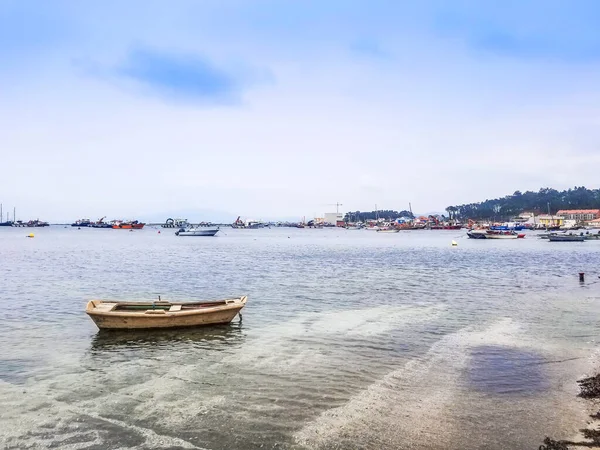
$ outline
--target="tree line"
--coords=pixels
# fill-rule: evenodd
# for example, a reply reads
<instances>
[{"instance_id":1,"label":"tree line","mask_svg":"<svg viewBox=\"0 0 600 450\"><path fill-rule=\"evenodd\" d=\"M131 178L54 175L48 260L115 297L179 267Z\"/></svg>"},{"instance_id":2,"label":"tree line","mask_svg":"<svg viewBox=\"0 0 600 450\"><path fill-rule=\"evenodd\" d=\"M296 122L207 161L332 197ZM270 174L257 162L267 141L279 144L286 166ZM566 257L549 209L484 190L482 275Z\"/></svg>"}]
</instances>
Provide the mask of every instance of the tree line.
<instances>
[{"instance_id":1,"label":"tree line","mask_svg":"<svg viewBox=\"0 0 600 450\"><path fill-rule=\"evenodd\" d=\"M562 209L600 209L600 189L588 189L582 186L562 191L550 188L541 188L538 192L528 191L524 192L516 191L512 194L504 197L480 202L447 207L446 210L450 218L462 220L472 219L477 220L510 220L525 211L540 214L548 213L553 214Z\"/></svg>"}]
</instances>

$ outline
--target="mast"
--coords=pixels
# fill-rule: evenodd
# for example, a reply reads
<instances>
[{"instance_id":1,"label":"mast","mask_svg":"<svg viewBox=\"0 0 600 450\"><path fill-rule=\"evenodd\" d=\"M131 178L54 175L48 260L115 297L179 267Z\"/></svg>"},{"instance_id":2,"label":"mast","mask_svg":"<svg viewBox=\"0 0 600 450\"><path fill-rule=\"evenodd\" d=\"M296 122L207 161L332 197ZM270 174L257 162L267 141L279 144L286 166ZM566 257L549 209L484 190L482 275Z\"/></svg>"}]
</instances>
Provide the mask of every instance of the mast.
<instances>
[{"instance_id":1,"label":"mast","mask_svg":"<svg viewBox=\"0 0 600 450\"><path fill-rule=\"evenodd\" d=\"M3 218L2 204L0 202L0 222L2 222Z\"/></svg>"},{"instance_id":2,"label":"mast","mask_svg":"<svg viewBox=\"0 0 600 450\"><path fill-rule=\"evenodd\" d=\"M14 207L13 212L13 222L17 223L16 222L16 207Z\"/></svg>"}]
</instances>

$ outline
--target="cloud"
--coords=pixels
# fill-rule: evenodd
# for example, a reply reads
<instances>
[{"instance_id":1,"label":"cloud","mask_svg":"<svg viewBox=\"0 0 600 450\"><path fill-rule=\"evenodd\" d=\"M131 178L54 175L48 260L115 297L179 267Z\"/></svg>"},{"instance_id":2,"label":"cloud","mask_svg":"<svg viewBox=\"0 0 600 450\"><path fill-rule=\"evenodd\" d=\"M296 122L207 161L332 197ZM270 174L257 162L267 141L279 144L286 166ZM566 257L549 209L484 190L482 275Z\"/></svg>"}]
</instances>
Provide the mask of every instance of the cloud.
<instances>
[{"instance_id":1,"label":"cloud","mask_svg":"<svg viewBox=\"0 0 600 450\"><path fill-rule=\"evenodd\" d=\"M446 8L434 14L434 27L441 36L462 39L473 51L524 59L542 59L566 62L586 63L600 61L600 34L597 30L597 19L600 15L600 3L589 0L580 0L572 2L549 1L545 2L518 2L512 1L495 4L482 2L474 3L453 4L453 8Z\"/></svg>"},{"instance_id":2,"label":"cloud","mask_svg":"<svg viewBox=\"0 0 600 450\"><path fill-rule=\"evenodd\" d=\"M146 48L138 48L131 51L125 60L117 65L112 72L114 76L132 81L167 99L212 103L239 103L242 92L252 80L243 73L224 69L216 65L208 59L198 55L170 53Z\"/></svg>"},{"instance_id":3,"label":"cloud","mask_svg":"<svg viewBox=\"0 0 600 450\"><path fill-rule=\"evenodd\" d=\"M384 50L378 42L372 39L363 38L358 40L354 41L350 46L351 51L358 55L362 55L376 58L387 59L391 57L391 56L388 52Z\"/></svg>"}]
</instances>

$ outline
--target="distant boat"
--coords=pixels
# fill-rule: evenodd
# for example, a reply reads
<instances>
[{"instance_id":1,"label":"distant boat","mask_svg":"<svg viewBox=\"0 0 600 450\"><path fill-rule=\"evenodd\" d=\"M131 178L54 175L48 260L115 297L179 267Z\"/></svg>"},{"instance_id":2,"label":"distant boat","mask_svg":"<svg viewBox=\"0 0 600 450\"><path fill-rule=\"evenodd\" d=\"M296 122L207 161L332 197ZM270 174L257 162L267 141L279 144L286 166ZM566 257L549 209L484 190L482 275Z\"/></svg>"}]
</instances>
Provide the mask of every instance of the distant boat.
<instances>
[{"instance_id":1,"label":"distant boat","mask_svg":"<svg viewBox=\"0 0 600 450\"><path fill-rule=\"evenodd\" d=\"M196 227L180 228L175 234L178 236L214 236L218 233L219 229L218 227L210 226L203 227L200 226Z\"/></svg>"},{"instance_id":2,"label":"distant boat","mask_svg":"<svg viewBox=\"0 0 600 450\"><path fill-rule=\"evenodd\" d=\"M112 229L142 229L145 225L145 223L142 223L136 220L136 221L125 222L123 221L113 221Z\"/></svg>"},{"instance_id":3,"label":"distant boat","mask_svg":"<svg viewBox=\"0 0 600 450\"><path fill-rule=\"evenodd\" d=\"M379 233L397 233L401 230L394 228L380 228L376 230Z\"/></svg>"},{"instance_id":4,"label":"distant boat","mask_svg":"<svg viewBox=\"0 0 600 450\"><path fill-rule=\"evenodd\" d=\"M181 302L155 301L137 302L115 301L92 300L87 303L86 312L99 329L147 329L191 327L231 323L233 319L244 307L247 301L247 295L238 298L209 302Z\"/></svg>"},{"instance_id":5,"label":"distant boat","mask_svg":"<svg viewBox=\"0 0 600 450\"><path fill-rule=\"evenodd\" d=\"M485 230L474 230L467 232L467 236L472 239L486 239L487 237L487 231Z\"/></svg>"},{"instance_id":6,"label":"distant boat","mask_svg":"<svg viewBox=\"0 0 600 450\"><path fill-rule=\"evenodd\" d=\"M519 236L515 233L499 233L497 234L487 234L485 238L488 239L517 239Z\"/></svg>"},{"instance_id":7,"label":"distant boat","mask_svg":"<svg viewBox=\"0 0 600 450\"><path fill-rule=\"evenodd\" d=\"M12 223L13 228L14 227L45 227L50 226L48 222L41 221L38 219L34 220L31 220L27 222L17 221Z\"/></svg>"},{"instance_id":8,"label":"distant boat","mask_svg":"<svg viewBox=\"0 0 600 450\"><path fill-rule=\"evenodd\" d=\"M586 237L582 235L564 234L555 234L557 235L552 235L548 236L548 240L551 242L584 242L586 239Z\"/></svg>"},{"instance_id":9,"label":"distant boat","mask_svg":"<svg viewBox=\"0 0 600 450\"><path fill-rule=\"evenodd\" d=\"M165 221L166 222L160 226L163 228L178 228L190 226L189 222L185 219L175 219L169 218Z\"/></svg>"},{"instance_id":10,"label":"distant boat","mask_svg":"<svg viewBox=\"0 0 600 450\"><path fill-rule=\"evenodd\" d=\"M92 221L91 223L90 219L80 219L71 224L72 227L91 227L92 225Z\"/></svg>"},{"instance_id":11,"label":"distant boat","mask_svg":"<svg viewBox=\"0 0 600 450\"><path fill-rule=\"evenodd\" d=\"M455 224L457 225L434 225L430 226L430 229L433 230L459 230L464 226L460 224Z\"/></svg>"},{"instance_id":12,"label":"distant boat","mask_svg":"<svg viewBox=\"0 0 600 450\"><path fill-rule=\"evenodd\" d=\"M487 230L474 230L467 232L467 236L472 239L513 239L524 238L526 234L519 234L513 231Z\"/></svg>"}]
</instances>

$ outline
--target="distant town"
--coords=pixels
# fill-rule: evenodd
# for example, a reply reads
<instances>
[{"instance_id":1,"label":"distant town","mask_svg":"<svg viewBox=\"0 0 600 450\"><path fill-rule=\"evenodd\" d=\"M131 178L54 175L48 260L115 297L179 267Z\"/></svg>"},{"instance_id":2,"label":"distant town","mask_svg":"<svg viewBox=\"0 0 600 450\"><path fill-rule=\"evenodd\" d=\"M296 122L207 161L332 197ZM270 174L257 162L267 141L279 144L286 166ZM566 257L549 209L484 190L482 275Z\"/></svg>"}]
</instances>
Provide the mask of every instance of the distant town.
<instances>
[{"instance_id":1,"label":"distant town","mask_svg":"<svg viewBox=\"0 0 600 450\"><path fill-rule=\"evenodd\" d=\"M336 211L324 213L320 217L302 218L296 222L284 221L266 221L239 217L230 223L222 223L200 222L200 226L217 225L243 229L252 229L270 227L320 228L331 227L341 227L352 229L402 230L435 229L482 229L501 226L509 228L554 229L600 228L600 189L591 190L584 187L577 187L560 192L550 188L542 188L537 192L527 191L523 193L519 191L504 197L481 202L447 207L446 214L413 215L411 204L407 210L397 210L376 209L366 212L356 211L340 212L340 202L334 204ZM142 229L145 225L158 226L165 228L184 228L190 224L186 218L166 218L164 222L156 223L146 223L140 220L107 219L103 217L94 221L87 219L77 219L64 226L118 229ZM25 227L42 227L49 226L48 222L39 219L17 220L16 207L5 215L0 203L0 226Z\"/></svg>"}]
</instances>

